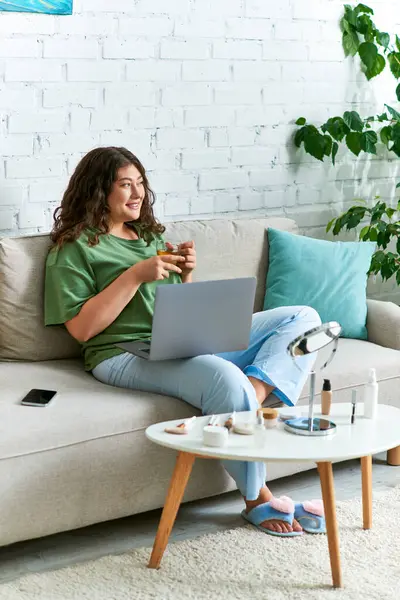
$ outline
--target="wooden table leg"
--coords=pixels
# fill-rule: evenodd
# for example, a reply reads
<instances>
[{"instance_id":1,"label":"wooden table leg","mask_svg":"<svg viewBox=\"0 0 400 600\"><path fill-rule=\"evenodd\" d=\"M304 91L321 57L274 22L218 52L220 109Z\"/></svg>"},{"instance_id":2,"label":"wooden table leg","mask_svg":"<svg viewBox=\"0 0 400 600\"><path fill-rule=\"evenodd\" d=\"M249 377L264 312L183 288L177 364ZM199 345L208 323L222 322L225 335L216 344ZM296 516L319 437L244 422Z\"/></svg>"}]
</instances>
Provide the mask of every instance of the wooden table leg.
<instances>
[{"instance_id":1,"label":"wooden table leg","mask_svg":"<svg viewBox=\"0 0 400 600\"><path fill-rule=\"evenodd\" d=\"M179 452L177 458L176 463L169 487L161 518L154 543L152 552L148 567L155 569L159 568L162 558L168 542L171 531L175 521L176 517L195 459L195 455L184 452Z\"/></svg>"},{"instance_id":2,"label":"wooden table leg","mask_svg":"<svg viewBox=\"0 0 400 600\"><path fill-rule=\"evenodd\" d=\"M387 463L392 466L400 466L400 446L396 446L398 447L388 450L387 455Z\"/></svg>"},{"instance_id":3,"label":"wooden table leg","mask_svg":"<svg viewBox=\"0 0 400 600\"><path fill-rule=\"evenodd\" d=\"M362 494L363 516L363 529L371 529L372 525L372 456L361 457L362 485Z\"/></svg>"},{"instance_id":4,"label":"wooden table leg","mask_svg":"<svg viewBox=\"0 0 400 600\"><path fill-rule=\"evenodd\" d=\"M340 560L340 555L338 529L336 514L334 486L333 476L332 463L328 462L321 462L317 464L319 473L325 514L329 550L333 584L334 587L342 587L342 578Z\"/></svg>"}]
</instances>

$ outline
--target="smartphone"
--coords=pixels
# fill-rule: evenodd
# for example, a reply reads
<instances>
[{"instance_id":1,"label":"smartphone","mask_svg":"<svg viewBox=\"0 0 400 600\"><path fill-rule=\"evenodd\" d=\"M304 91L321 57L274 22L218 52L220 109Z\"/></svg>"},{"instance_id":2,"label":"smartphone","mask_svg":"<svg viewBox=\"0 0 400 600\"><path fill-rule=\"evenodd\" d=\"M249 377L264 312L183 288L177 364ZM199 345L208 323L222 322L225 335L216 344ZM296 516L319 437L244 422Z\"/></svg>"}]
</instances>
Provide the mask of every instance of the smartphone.
<instances>
[{"instance_id":1,"label":"smartphone","mask_svg":"<svg viewBox=\"0 0 400 600\"><path fill-rule=\"evenodd\" d=\"M52 399L56 395L57 391L38 389L31 389L26 396L22 399L21 404L23 405L41 407L47 406Z\"/></svg>"}]
</instances>

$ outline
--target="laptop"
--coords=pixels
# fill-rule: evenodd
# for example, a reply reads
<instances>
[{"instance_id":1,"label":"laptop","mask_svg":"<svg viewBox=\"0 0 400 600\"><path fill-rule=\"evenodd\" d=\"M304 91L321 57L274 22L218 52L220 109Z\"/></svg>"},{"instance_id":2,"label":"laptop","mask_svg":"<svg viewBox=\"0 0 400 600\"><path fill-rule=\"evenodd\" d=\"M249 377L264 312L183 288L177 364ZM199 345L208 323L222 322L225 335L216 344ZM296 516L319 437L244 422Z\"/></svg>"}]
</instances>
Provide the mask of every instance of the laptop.
<instances>
[{"instance_id":1,"label":"laptop","mask_svg":"<svg viewBox=\"0 0 400 600\"><path fill-rule=\"evenodd\" d=\"M115 344L119 348L145 359L155 361L194 357L200 355L234 351L247 349L249 342L256 286L256 277L197 282L188 284L160 285L156 290L151 340L126 342Z\"/></svg>"}]
</instances>

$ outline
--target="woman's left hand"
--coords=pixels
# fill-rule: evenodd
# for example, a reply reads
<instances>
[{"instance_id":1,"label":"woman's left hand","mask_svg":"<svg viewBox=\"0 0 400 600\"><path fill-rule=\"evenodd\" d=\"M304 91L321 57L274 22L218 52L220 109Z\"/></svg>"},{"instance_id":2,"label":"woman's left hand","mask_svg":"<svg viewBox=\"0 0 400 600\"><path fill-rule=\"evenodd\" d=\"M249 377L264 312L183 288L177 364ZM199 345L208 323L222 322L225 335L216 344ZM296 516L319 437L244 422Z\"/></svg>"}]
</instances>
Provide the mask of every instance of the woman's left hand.
<instances>
[{"instance_id":1,"label":"woman's left hand","mask_svg":"<svg viewBox=\"0 0 400 600\"><path fill-rule=\"evenodd\" d=\"M191 241L184 242L178 245L178 250L179 254L185 257L185 262L180 263L179 266L182 271L182 280L183 282L191 280L189 279L193 271L196 267L196 255L195 244L193 240Z\"/></svg>"}]
</instances>

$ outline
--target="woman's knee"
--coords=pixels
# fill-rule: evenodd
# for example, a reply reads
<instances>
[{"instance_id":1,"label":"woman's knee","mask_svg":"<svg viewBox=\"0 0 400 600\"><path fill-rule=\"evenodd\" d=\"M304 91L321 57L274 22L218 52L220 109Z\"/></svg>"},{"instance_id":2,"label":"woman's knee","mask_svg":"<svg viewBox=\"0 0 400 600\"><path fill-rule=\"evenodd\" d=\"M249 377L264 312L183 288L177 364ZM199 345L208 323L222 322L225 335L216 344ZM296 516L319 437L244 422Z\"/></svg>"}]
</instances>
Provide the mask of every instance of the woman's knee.
<instances>
[{"instance_id":1,"label":"woman's knee","mask_svg":"<svg viewBox=\"0 0 400 600\"><path fill-rule=\"evenodd\" d=\"M253 409L256 405L257 401L254 389L248 379L238 367L232 363L220 357L213 356L210 366L212 371L209 374L208 382L203 390L203 411L205 414L220 413L236 411L245 411Z\"/></svg>"},{"instance_id":2,"label":"woman's knee","mask_svg":"<svg viewBox=\"0 0 400 600\"><path fill-rule=\"evenodd\" d=\"M298 308L300 309L298 314L297 319L302 321L307 326L307 330L317 326L321 325L321 318L318 312L313 308L309 306L303 306Z\"/></svg>"}]
</instances>

